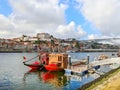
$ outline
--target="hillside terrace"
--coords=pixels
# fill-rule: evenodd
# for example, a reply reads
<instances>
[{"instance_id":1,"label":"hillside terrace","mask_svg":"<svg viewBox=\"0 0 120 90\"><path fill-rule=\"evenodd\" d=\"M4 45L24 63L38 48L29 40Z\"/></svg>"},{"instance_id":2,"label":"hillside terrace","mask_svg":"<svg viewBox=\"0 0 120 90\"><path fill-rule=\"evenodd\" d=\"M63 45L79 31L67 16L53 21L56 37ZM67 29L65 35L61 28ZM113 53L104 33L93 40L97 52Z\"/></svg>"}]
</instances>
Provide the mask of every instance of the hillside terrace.
<instances>
[{"instance_id":1,"label":"hillside terrace","mask_svg":"<svg viewBox=\"0 0 120 90\"><path fill-rule=\"evenodd\" d=\"M119 49L119 47L114 45L105 44L99 43L93 42L95 41L90 42L86 42L85 40L85 42L76 40L77 39L58 39L47 33L38 33L37 35L33 37L25 35L22 35L21 37L10 39L0 39L0 51L37 51L54 52L62 52L71 51L75 52L82 51L96 51L94 50L102 51L103 48L104 52L106 50L110 50L111 52L113 48L115 50Z\"/></svg>"}]
</instances>

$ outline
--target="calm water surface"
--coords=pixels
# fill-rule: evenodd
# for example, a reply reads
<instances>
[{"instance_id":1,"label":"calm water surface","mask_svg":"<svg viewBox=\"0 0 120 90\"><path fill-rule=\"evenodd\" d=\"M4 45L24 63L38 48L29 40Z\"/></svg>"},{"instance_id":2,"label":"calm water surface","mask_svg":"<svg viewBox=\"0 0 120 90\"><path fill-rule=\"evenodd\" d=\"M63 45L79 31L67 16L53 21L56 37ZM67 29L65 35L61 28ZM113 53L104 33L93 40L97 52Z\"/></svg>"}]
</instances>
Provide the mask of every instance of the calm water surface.
<instances>
[{"instance_id":1,"label":"calm water surface","mask_svg":"<svg viewBox=\"0 0 120 90\"><path fill-rule=\"evenodd\" d=\"M25 56L29 59L37 55L37 53L0 53L0 90L75 90L80 87L84 84L93 80L98 77L100 76L96 74L88 75L81 77L76 75L72 75L64 73L56 72L49 72L35 71L37 72L30 71L30 69L28 67L24 66L22 62L23 62L23 58L21 57ZM88 54L90 57L90 62L94 60L94 58L104 52L91 52L89 53L69 53L71 56L73 61L74 60L79 60L85 58ZM101 72L102 71L106 72L111 69L110 67L106 66L105 66L101 68ZM105 53L105 54L111 57L111 55L114 53L109 52Z\"/></svg>"}]
</instances>

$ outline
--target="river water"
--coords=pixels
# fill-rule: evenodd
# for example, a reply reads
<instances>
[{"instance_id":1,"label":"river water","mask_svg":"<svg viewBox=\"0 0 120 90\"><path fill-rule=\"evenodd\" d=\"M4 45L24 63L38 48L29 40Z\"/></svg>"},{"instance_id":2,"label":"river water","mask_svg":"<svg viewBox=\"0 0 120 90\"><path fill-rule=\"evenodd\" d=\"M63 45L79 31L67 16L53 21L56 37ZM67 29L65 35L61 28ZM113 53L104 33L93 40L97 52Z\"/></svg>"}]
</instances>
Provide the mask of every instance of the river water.
<instances>
[{"instance_id":1,"label":"river water","mask_svg":"<svg viewBox=\"0 0 120 90\"><path fill-rule=\"evenodd\" d=\"M37 55L37 53L0 53L0 90L75 90L77 89L86 83L91 81L100 76L97 74L90 74L82 77L75 75L71 75L66 73L56 72L50 72L36 71L34 72L30 70L31 69L23 65L23 56L25 56L29 59ZM94 60L94 58L103 53L109 56L110 58L113 54L117 54L113 52L91 52L87 53L69 53L69 54L72 58L72 60L80 60L87 57L88 54L90 57L90 62ZM108 66L104 66L100 68L101 71L106 72L112 69Z\"/></svg>"}]
</instances>

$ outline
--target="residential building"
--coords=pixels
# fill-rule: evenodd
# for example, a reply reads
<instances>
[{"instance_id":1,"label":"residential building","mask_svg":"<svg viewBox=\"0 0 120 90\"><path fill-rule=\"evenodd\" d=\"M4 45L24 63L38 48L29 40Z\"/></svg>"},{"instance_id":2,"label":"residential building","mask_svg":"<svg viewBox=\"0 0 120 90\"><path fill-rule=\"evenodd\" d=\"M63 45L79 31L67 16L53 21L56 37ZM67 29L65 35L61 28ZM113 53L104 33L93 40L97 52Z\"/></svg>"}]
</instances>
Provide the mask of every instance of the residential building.
<instances>
[{"instance_id":1,"label":"residential building","mask_svg":"<svg viewBox=\"0 0 120 90\"><path fill-rule=\"evenodd\" d=\"M29 39L27 39L33 43L39 39L36 37L29 37Z\"/></svg>"}]
</instances>

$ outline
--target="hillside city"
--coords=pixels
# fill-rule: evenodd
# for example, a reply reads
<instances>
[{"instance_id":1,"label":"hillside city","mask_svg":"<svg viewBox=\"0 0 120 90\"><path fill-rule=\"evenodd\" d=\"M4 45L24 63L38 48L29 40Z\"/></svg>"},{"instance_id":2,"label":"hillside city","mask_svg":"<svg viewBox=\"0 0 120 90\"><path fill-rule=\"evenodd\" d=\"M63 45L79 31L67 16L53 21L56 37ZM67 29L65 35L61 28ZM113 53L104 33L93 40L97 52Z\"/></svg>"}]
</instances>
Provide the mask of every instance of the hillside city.
<instances>
[{"instance_id":1,"label":"hillside city","mask_svg":"<svg viewBox=\"0 0 120 90\"><path fill-rule=\"evenodd\" d=\"M55 38L54 36L47 33L37 33L37 35L33 37L25 35L23 35L20 37L9 39L0 39L0 52L76 52L85 51L89 51L96 50L94 51L101 50L110 50L110 51L114 49L114 50L118 50L119 48L118 46L114 45L99 43L95 41L90 41L92 42L87 41L83 41L77 40L74 38L63 39Z\"/></svg>"}]
</instances>

